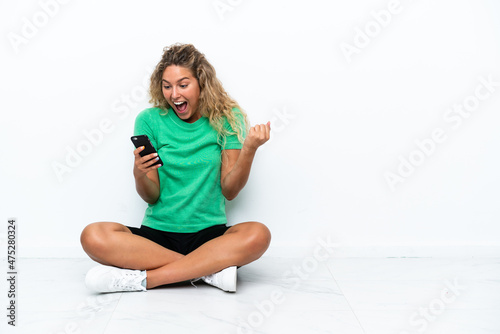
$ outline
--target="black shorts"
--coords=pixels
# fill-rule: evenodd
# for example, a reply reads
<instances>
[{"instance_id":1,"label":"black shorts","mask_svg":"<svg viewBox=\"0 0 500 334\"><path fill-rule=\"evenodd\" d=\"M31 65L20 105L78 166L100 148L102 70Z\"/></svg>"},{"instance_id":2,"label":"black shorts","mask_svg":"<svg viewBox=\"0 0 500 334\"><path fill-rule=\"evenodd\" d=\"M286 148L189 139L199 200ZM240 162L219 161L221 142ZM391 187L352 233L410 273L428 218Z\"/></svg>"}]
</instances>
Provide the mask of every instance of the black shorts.
<instances>
[{"instance_id":1,"label":"black shorts","mask_svg":"<svg viewBox=\"0 0 500 334\"><path fill-rule=\"evenodd\" d=\"M185 233L167 232L155 229L145 226L141 226L140 228L134 227L128 227L133 234L141 236L154 242L166 248L185 255L191 252L205 243L224 234L230 226L222 225L216 225L194 233Z\"/></svg>"}]
</instances>

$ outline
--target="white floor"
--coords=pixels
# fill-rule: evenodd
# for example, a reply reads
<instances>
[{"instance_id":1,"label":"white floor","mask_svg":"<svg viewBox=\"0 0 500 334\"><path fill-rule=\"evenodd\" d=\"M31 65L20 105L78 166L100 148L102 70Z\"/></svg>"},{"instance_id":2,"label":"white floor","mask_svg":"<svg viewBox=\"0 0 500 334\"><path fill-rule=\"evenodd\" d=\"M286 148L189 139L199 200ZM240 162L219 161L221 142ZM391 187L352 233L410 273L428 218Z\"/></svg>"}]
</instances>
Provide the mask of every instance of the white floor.
<instances>
[{"instance_id":1,"label":"white floor","mask_svg":"<svg viewBox=\"0 0 500 334\"><path fill-rule=\"evenodd\" d=\"M8 327L6 318L7 292L6 280L1 280L2 310L0 333L104 333L108 334L123 333L288 333L397 334L430 333L471 334L500 333L500 259L422 259L416 258L356 259L333 259L318 261L312 257L292 259L264 257L256 262L238 270L238 292L227 293L200 282L196 288L188 284L160 288L142 292L105 294L100 295L89 292L84 285L85 274L94 264L90 259L18 259L18 274L17 328ZM6 269L6 263L2 260L2 267Z\"/></svg>"}]
</instances>

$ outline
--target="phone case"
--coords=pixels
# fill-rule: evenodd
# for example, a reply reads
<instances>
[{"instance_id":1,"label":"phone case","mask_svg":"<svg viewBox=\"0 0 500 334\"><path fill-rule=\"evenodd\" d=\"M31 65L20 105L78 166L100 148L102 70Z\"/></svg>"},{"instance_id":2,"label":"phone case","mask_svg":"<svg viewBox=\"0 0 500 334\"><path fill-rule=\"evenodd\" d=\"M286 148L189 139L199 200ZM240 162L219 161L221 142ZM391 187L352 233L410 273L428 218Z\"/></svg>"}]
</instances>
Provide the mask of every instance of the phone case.
<instances>
[{"instance_id":1,"label":"phone case","mask_svg":"<svg viewBox=\"0 0 500 334\"><path fill-rule=\"evenodd\" d=\"M131 139L133 143L136 148L143 146L146 148L140 152L140 156L143 156L148 155L152 153L157 153L157 152L151 143L147 135L140 135L136 136L132 136ZM163 163L161 157L160 158L158 154L159 160L153 165L161 164L163 167Z\"/></svg>"}]
</instances>

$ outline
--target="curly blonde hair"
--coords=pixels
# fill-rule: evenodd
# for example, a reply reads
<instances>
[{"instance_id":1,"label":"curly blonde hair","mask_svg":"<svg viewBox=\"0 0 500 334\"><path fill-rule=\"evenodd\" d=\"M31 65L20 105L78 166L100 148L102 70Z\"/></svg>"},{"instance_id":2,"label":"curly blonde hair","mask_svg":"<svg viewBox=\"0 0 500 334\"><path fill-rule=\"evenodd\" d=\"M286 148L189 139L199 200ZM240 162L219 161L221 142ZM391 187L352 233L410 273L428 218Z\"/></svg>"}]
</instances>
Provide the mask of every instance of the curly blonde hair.
<instances>
[{"instance_id":1,"label":"curly blonde hair","mask_svg":"<svg viewBox=\"0 0 500 334\"><path fill-rule=\"evenodd\" d=\"M207 117L211 126L217 131L219 144L224 147L227 136L236 134L240 142L243 143L245 134L249 128L247 116L237 102L230 97L224 89L222 83L217 79L215 69L207 60L204 55L197 50L192 44L180 44L178 43L164 48L161 60L157 65L151 76L150 89L150 94L151 98L149 102L155 107L163 109L167 113L170 107L162 91L162 78L164 71L168 66L173 65L181 66L189 69L197 80L200 88L200 93L198 106L201 115ZM242 120L239 121L235 112L233 112L233 108L238 108L241 113ZM233 131L224 126L226 118Z\"/></svg>"}]
</instances>

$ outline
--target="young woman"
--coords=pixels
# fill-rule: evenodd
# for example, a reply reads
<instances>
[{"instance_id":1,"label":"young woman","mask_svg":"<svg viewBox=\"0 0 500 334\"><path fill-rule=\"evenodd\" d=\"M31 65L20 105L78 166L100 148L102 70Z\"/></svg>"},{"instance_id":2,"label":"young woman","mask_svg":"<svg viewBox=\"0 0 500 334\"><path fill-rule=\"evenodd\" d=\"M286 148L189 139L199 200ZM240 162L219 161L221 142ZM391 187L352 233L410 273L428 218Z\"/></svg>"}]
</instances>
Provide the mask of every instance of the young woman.
<instances>
[{"instance_id":1,"label":"young woman","mask_svg":"<svg viewBox=\"0 0 500 334\"><path fill-rule=\"evenodd\" d=\"M86 253L101 265L90 270L86 277L86 285L97 292L140 291L171 283L200 279L225 291L236 292L236 268L247 264L261 257L270 244L271 235L267 227L259 222L245 222L228 227L225 211L225 199L233 200L246 184L257 149L270 138L270 123L257 125L248 129L246 115L234 100L229 97L216 77L215 71L203 55L191 44L176 44L164 49L162 58L151 77L150 94L153 107L137 114L134 135L147 135L163 161L164 167L154 163L159 159L154 153L143 157L139 154L144 147L134 150L135 162L133 171L137 192L148 205L141 228L129 227L113 222L99 222L88 225L81 234L81 243Z\"/></svg>"}]
</instances>

